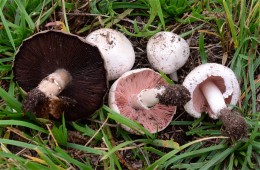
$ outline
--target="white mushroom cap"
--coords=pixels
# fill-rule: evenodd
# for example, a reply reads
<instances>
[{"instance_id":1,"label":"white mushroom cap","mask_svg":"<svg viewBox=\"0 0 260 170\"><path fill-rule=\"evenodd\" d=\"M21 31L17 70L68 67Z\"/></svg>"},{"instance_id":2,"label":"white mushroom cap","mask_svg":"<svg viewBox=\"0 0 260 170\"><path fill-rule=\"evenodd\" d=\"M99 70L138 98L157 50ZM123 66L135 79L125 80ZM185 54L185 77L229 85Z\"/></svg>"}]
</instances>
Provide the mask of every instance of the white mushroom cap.
<instances>
[{"instance_id":1,"label":"white mushroom cap","mask_svg":"<svg viewBox=\"0 0 260 170\"><path fill-rule=\"evenodd\" d=\"M218 118L218 114L214 113L207 103L206 99L201 90L200 84L201 84L207 80L213 82L218 88L222 94L226 104L230 104L229 109L232 109L232 105L236 104L239 98L240 94L240 89L239 84L236 77L234 73L231 69L220 64L212 63L207 63L201 65L197 67L192 71L188 74L183 83L183 87L184 86L190 91L191 95L191 99L184 107L187 112L192 116L198 118L201 116L201 112L207 112L211 118L216 119ZM217 99L216 100L217 103Z\"/></svg>"},{"instance_id":2,"label":"white mushroom cap","mask_svg":"<svg viewBox=\"0 0 260 170\"><path fill-rule=\"evenodd\" d=\"M145 89L156 88L156 87L165 86L169 84L162 78L160 74L151 69L147 68L142 68L144 69L139 69L131 70L125 73L118 79L114 82L110 89L108 99L108 103L110 108L114 111L132 120L139 122L145 128L152 133L155 133L161 131L167 127L170 123L176 111L176 106L168 106L157 103L151 107L147 108L141 108L143 107L136 108L135 105L136 104L135 97L141 92ZM120 125L127 131L137 134L137 133L128 127L123 125Z\"/></svg>"},{"instance_id":3,"label":"white mushroom cap","mask_svg":"<svg viewBox=\"0 0 260 170\"><path fill-rule=\"evenodd\" d=\"M131 43L126 37L125 35L118 31L111 29L106 28L102 28L91 33L86 37L86 41L97 46L101 52L105 61L105 63L108 73L108 80L114 80L121 76L123 73L129 70L133 67L135 60L135 55L133 47Z\"/></svg>"},{"instance_id":4,"label":"white mushroom cap","mask_svg":"<svg viewBox=\"0 0 260 170\"><path fill-rule=\"evenodd\" d=\"M149 61L153 68L157 69L155 70L160 70L167 74L171 74L176 71L183 66L186 62L190 54L190 50L188 44L183 38L176 34L171 32L159 32L149 39L147 46L147 56Z\"/></svg>"}]
</instances>

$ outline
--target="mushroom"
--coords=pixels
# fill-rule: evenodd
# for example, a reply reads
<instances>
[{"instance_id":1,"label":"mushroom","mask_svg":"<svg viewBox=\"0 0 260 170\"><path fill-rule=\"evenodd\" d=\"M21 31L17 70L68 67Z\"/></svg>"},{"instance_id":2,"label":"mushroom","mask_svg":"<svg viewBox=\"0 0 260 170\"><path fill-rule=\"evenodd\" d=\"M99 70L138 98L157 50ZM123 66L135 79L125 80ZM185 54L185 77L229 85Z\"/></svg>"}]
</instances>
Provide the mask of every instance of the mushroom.
<instances>
[{"instance_id":1,"label":"mushroom","mask_svg":"<svg viewBox=\"0 0 260 170\"><path fill-rule=\"evenodd\" d=\"M104 61L97 47L96 47L85 42L85 40L75 35L58 31L42 31L23 41L23 42L15 56L13 68L14 78L15 80L25 92L28 92L23 104L23 112L32 112L38 117L48 118L50 114L53 118L60 118L61 114L64 112L65 117L69 120L73 120L87 116L93 113L103 105L103 98L107 91L108 87L108 82L106 76L106 70L104 66Z\"/></svg>"},{"instance_id":2,"label":"mushroom","mask_svg":"<svg viewBox=\"0 0 260 170\"><path fill-rule=\"evenodd\" d=\"M170 85L162 78L160 74L151 69L147 68L142 68L129 71L125 73L118 79L114 82L110 89L108 99L108 103L111 109L116 112L132 120L139 122L145 128L152 133L155 133L161 131L167 127L171 121L174 114L176 110L176 105L182 105L190 100L190 95L187 89L180 85ZM136 133L128 127L122 126L125 130L134 133Z\"/></svg>"},{"instance_id":3,"label":"mushroom","mask_svg":"<svg viewBox=\"0 0 260 170\"><path fill-rule=\"evenodd\" d=\"M162 71L170 76L171 79L176 81L178 80L176 71L183 66L186 62L190 54L190 51L188 43L181 37L175 33L163 31L164 32L159 32L154 35L154 36L150 38L147 44L147 54L148 60L151 65L154 69Z\"/></svg>"},{"instance_id":4,"label":"mushroom","mask_svg":"<svg viewBox=\"0 0 260 170\"><path fill-rule=\"evenodd\" d=\"M193 117L198 118L201 116L201 112L207 112L211 118L215 119L219 119L222 121L225 132L229 136L234 139L239 139L247 135L247 126L245 120L239 115L231 111L232 107L236 104L239 98L240 94L240 89L239 84L233 71L227 67L220 64L212 63L206 63L208 64L203 64L197 67L192 71L188 74L183 83L183 84L189 91L191 95L191 100L183 106L187 112Z\"/></svg>"},{"instance_id":5,"label":"mushroom","mask_svg":"<svg viewBox=\"0 0 260 170\"><path fill-rule=\"evenodd\" d=\"M125 35L118 31L111 29L105 28L101 28L91 33L86 37L86 41L97 46L101 52L102 55L105 61L105 63L108 73L108 80L114 80L118 78L125 72L131 70L134 64L135 60L135 55L133 47L131 43L126 37Z\"/></svg>"}]
</instances>

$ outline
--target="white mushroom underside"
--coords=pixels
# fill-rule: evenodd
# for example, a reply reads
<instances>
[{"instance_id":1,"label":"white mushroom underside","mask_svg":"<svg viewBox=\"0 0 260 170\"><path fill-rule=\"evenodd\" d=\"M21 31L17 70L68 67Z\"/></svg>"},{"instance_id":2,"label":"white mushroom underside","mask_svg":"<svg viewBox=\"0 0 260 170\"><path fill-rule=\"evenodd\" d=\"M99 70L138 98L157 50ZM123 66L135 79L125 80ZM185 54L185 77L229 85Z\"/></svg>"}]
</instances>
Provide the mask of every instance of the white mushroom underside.
<instances>
[{"instance_id":1,"label":"white mushroom underside","mask_svg":"<svg viewBox=\"0 0 260 170\"><path fill-rule=\"evenodd\" d=\"M204 81L204 82L200 84L200 89L205 97L208 104L215 116L218 117L222 109L226 108L226 104L223 96L220 90L215 84L213 81Z\"/></svg>"},{"instance_id":2,"label":"white mushroom underside","mask_svg":"<svg viewBox=\"0 0 260 170\"><path fill-rule=\"evenodd\" d=\"M198 107L203 107L204 104L208 105L205 98L199 90L197 90L198 86L204 81L210 77L211 77L215 78L217 83L214 83L219 87L220 87L225 90L222 93L224 99L229 99L229 103L225 104L230 104L229 109L231 109L232 105L236 104L239 98L240 94L240 89L239 84L233 71L227 67L224 66L219 64L211 63L206 63L208 64L203 64L197 67L192 71L190 73L185 79L183 83L183 87L184 86L190 91L191 95L191 99L184 107L187 112L192 116L198 118L201 116L201 111L202 113L203 109ZM219 117L218 116L214 114L209 114L210 118L216 119ZM197 95L196 94L196 98L194 98L194 92L199 93L201 94ZM202 96L201 99L197 97ZM194 103L198 103L195 106Z\"/></svg>"}]
</instances>

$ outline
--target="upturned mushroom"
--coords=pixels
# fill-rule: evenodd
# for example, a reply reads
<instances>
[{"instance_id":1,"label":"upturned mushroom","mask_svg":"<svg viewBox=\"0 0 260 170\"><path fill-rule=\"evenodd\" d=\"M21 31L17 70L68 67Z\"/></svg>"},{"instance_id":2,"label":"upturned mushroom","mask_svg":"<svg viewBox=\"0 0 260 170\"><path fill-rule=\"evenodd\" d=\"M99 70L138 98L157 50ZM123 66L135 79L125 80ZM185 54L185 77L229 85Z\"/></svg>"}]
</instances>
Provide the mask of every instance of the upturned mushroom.
<instances>
[{"instance_id":1,"label":"upturned mushroom","mask_svg":"<svg viewBox=\"0 0 260 170\"><path fill-rule=\"evenodd\" d=\"M58 31L42 31L23 41L23 42L15 56L14 64L13 67L14 79L27 94L23 104L23 112L32 112L38 117L48 118L49 116L59 119L62 113L63 113L68 120L73 120L87 116L93 113L103 105L103 98L107 91L108 87L107 74L104 65L104 61L97 47L94 46L87 43L81 38L75 35Z\"/></svg>"},{"instance_id":2,"label":"upturned mushroom","mask_svg":"<svg viewBox=\"0 0 260 170\"><path fill-rule=\"evenodd\" d=\"M162 78L160 74L151 69L144 68L142 69L137 69L129 71L125 73L118 79L114 82L110 89L109 93L108 102L111 109L120 114L132 120L139 122L145 128L152 133L155 133L161 131L167 127L171 121L174 114L176 110L176 105L182 105L190 100L190 95L187 89L180 85L170 85ZM125 126L121 126L126 130L130 132L134 133L136 132Z\"/></svg>"},{"instance_id":3,"label":"upturned mushroom","mask_svg":"<svg viewBox=\"0 0 260 170\"><path fill-rule=\"evenodd\" d=\"M135 55L133 47L131 43L127 38L125 35L118 31L111 29L105 28L101 28L91 33L86 37L86 41L97 46L101 52L102 55L105 61L105 63L108 73L108 80L114 80L118 78L125 72L131 70L134 64L135 60Z\"/></svg>"},{"instance_id":4,"label":"upturned mushroom","mask_svg":"<svg viewBox=\"0 0 260 170\"><path fill-rule=\"evenodd\" d=\"M178 80L177 74L176 71L183 66L186 62L190 54L190 51L188 43L181 37L175 33L163 31L164 32L159 32L154 35L154 36L150 38L147 44L147 57L149 62L154 69L162 71L167 74L169 74L170 78L176 81Z\"/></svg>"},{"instance_id":5,"label":"upturned mushroom","mask_svg":"<svg viewBox=\"0 0 260 170\"><path fill-rule=\"evenodd\" d=\"M222 121L224 129L226 134L232 138L237 140L247 135L247 125L243 117L231 111L232 107L236 104L239 98L240 94L240 89L239 84L233 71L227 67L220 64L212 63L206 63L208 64L203 64L197 67L192 71L188 74L183 83L183 84L189 91L191 95L191 99L184 107L187 112L193 117L198 118L201 116L201 112L207 112L211 118L215 119L219 119Z\"/></svg>"}]
</instances>

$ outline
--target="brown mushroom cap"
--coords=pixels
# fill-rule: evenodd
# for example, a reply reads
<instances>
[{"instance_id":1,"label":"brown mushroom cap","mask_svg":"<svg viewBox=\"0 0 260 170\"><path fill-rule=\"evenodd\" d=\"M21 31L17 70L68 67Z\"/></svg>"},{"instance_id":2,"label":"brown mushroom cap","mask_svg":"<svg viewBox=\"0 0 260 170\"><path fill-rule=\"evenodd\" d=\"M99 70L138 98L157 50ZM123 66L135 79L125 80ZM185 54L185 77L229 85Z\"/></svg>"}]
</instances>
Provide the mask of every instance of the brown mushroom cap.
<instances>
[{"instance_id":1,"label":"brown mushroom cap","mask_svg":"<svg viewBox=\"0 0 260 170\"><path fill-rule=\"evenodd\" d=\"M148 109L138 109L134 108L131 102L133 96L139 93L144 89L146 89L163 86L167 86L168 84L159 74L151 69L145 68L143 69L138 69L129 71L123 74L112 86L109 93L109 106L115 111L132 120L136 121L146 128L146 129L152 133L158 132L164 129L169 125L176 110L176 106L168 106L157 103L152 107ZM121 126L128 131L133 132L129 127Z\"/></svg>"},{"instance_id":2,"label":"brown mushroom cap","mask_svg":"<svg viewBox=\"0 0 260 170\"><path fill-rule=\"evenodd\" d=\"M13 68L14 78L23 90L27 92L37 87L41 80L58 69L64 69L68 71L72 77L72 81L70 83L59 95L67 97L77 101L75 107L71 108L65 113L65 117L70 120L74 120L83 117L85 117L93 113L103 105L103 98L107 91L108 85L106 76L107 74L104 65L104 61L97 47L90 45L78 36L58 31L44 31L34 35L23 42L15 56Z\"/></svg>"}]
</instances>

